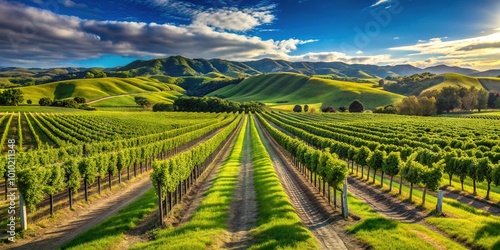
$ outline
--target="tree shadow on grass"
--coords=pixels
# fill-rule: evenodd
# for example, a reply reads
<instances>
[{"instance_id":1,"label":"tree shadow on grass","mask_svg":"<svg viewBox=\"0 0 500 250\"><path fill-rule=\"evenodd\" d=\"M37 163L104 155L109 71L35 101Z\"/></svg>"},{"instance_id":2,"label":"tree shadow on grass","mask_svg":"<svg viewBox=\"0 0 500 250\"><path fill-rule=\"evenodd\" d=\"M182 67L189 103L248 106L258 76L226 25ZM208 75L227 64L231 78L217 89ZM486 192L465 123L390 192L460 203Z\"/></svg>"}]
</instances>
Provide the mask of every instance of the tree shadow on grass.
<instances>
[{"instance_id":1,"label":"tree shadow on grass","mask_svg":"<svg viewBox=\"0 0 500 250\"><path fill-rule=\"evenodd\" d=\"M63 99L71 97L74 92L76 87L75 84L71 83L59 83L56 87L54 93L55 100L56 99Z\"/></svg>"},{"instance_id":2,"label":"tree shadow on grass","mask_svg":"<svg viewBox=\"0 0 500 250\"><path fill-rule=\"evenodd\" d=\"M474 238L475 243L476 242L485 237L492 237L497 239L493 246L492 245L492 249L500 249L500 222L487 222L485 226L481 227L477 232Z\"/></svg>"},{"instance_id":3,"label":"tree shadow on grass","mask_svg":"<svg viewBox=\"0 0 500 250\"><path fill-rule=\"evenodd\" d=\"M360 231L368 231L385 230L389 230L397 228L398 222L384 218L371 218L365 220L358 224L351 230L350 231L355 234Z\"/></svg>"}]
</instances>

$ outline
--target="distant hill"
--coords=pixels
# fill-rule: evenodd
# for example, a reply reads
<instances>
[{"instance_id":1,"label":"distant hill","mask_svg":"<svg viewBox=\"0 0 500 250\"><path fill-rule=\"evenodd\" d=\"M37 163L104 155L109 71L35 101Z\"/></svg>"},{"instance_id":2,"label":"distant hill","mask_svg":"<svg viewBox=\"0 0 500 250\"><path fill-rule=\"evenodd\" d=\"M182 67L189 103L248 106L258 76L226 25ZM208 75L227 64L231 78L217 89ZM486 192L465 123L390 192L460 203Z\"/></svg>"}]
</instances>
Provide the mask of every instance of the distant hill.
<instances>
[{"instance_id":1,"label":"distant hill","mask_svg":"<svg viewBox=\"0 0 500 250\"><path fill-rule=\"evenodd\" d=\"M331 80L292 73L270 73L248 78L237 85L231 85L218 90L209 94L211 96L219 96L238 101L260 101L272 106L283 109L290 109L296 104L308 104L313 107L318 107L331 105L336 108L340 106L347 106L353 101L357 99L361 101L367 109L373 109L378 106L390 104L395 102L403 98L403 96L385 91L378 88L374 88L371 84L365 84L349 82Z\"/></svg>"},{"instance_id":2,"label":"distant hill","mask_svg":"<svg viewBox=\"0 0 500 250\"><path fill-rule=\"evenodd\" d=\"M473 86L477 88L478 89L484 89L484 88L480 81L476 78L458 74L452 73L446 73L448 74L443 74L440 76L444 77L444 81L438 84L424 90L422 92L435 90L439 90L445 87L452 86L464 87L469 88Z\"/></svg>"},{"instance_id":3,"label":"distant hill","mask_svg":"<svg viewBox=\"0 0 500 250\"><path fill-rule=\"evenodd\" d=\"M19 88L23 91L25 100L31 99L33 103L38 103L39 99L43 97L47 97L53 99L62 99L78 97L83 97L88 101L95 101L108 99L111 96L128 96L136 94L151 94L170 93L159 96L179 96L184 90L175 84L165 83L153 78L144 77L132 78L115 78L109 77L105 78L83 79L62 81L34 86L23 87ZM162 98L156 97L157 100ZM133 97L128 97L131 98L133 101Z\"/></svg>"},{"instance_id":4,"label":"distant hill","mask_svg":"<svg viewBox=\"0 0 500 250\"><path fill-rule=\"evenodd\" d=\"M479 71L471 69L458 67L454 67L443 65L440 65L436 66L430 67L423 69L425 72L429 72L434 74L438 74L455 73L465 75L470 75L474 74L479 73Z\"/></svg>"},{"instance_id":5,"label":"distant hill","mask_svg":"<svg viewBox=\"0 0 500 250\"><path fill-rule=\"evenodd\" d=\"M496 77L500 76L500 69L496 69L498 70L490 70L482 72L480 72L472 74L472 76L477 76L492 77Z\"/></svg>"}]
</instances>

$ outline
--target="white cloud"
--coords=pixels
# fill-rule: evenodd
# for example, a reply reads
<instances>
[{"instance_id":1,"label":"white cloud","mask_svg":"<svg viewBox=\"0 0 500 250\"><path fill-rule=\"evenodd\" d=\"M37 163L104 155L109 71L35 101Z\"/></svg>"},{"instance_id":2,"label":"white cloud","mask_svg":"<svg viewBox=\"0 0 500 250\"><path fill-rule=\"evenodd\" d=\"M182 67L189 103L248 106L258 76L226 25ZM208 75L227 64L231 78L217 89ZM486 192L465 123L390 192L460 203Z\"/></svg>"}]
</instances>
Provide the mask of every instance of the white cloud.
<instances>
[{"instance_id":1,"label":"white cloud","mask_svg":"<svg viewBox=\"0 0 500 250\"><path fill-rule=\"evenodd\" d=\"M58 0L58 4L59 3L68 8L74 8L72 7L81 8L85 8L88 6L84 4L77 3L71 0Z\"/></svg>"},{"instance_id":2,"label":"white cloud","mask_svg":"<svg viewBox=\"0 0 500 250\"><path fill-rule=\"evenodd\" d=\"M395 51L402 51L415 52L409 56L432 56L432 59L437 61L418 61L422 64L428 63L445 64L460 66L464 66L469 65L478 68L483 68L487 66L500 67L500 60L496 59L500 56L500 33L499 31L489 34L471 38L447 41L442 41L448 37L439 38L435 38L428 40L419 40L416 45L396 47L389 49ZM492 63L492 61L496 61L496 63Z\"/></svg>"},{"instance_id":3,"label":"white cloud","mask_svg":"<svg viewBox=\"0 0 500 250\"><path fill-rule=\"evenodd\" d=\"M194 25L206 25L211 27L218 28L223 30L238 31L247 31L264 24L268 24L272 22L275 18L271 11L267 10L262 11L253 9L245 9L241 10L235 9L222 9L218 10L211 10L198 13L194 16Z\"/></svg>"},{"instance_id":4,"label":"white cloud","mask_svg":"<svg viewBox=\"0 0 500 250\"><path fill-rule=\"evenodd\" d=\"M363 51L359 50L355 53L359 55L360 55L364 53Z\"/></svg>"},{"instance_id":5,"label":"white cloud","mask_svg":"<svg viewBox=\"0 0 500 250\"><path fill-rule=\"evenodd\" d=\"M395 37L392 39L396 40L400 40L400 37Z\"/></svg>"},{"instance_id":6,"label":"white cloud","mask_svg":"<svg viewBox=\"0 0 500 250\"><path fill-rule=\"evenodd\" d=\"M283 59L294 61L301 61L324 62L342 62L350 64L361 64L384 65L394 65L408 63L410 59L406 58L392 58L392 56L388 54L369 56L350 56L344 53L332 51L333 52L314 52L306 53L301 55L289 56Z\"/></svg>"},{"instance_id":7,"label":"white cloud","mask_svg":"<svg viewBox=\"0 0 500 250\"><path fill-rule=\"evenodd\" d=\"M370 6L373 7L378 6L382 4L389 3L390 3L390 0L378 0L377 2Z\"/></svg>"}]
</instances>

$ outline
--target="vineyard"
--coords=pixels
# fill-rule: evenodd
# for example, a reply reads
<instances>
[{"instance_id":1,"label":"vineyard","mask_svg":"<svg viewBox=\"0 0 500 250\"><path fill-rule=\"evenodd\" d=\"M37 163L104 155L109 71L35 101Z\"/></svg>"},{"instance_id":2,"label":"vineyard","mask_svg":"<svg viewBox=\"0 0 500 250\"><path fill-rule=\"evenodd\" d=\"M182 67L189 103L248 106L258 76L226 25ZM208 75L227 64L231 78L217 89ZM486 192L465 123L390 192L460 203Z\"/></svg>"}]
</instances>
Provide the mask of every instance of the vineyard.
<instances>
[{"instance_id":1,"label":"vineyard","mask_svg":"<svg viewBox=\"0 0 500 250\"><path fill-rule=\"evenodd\" d=\"M15 173L6 164L11 160L5 153L0 159L4 180L0 182L0 194L6 201L0 202L0 211L7 211L9 179L13 174L27 210L29 229L47 236L46 219L81 210L92 210L96 203L110 203L108 209L112 211L112 201L118 199L124 205L94 222L89 219L77 234L37 240L29 237L6 247L82 249L106 249L122 247L136 249L272 249L281 248L304 249L354 249L363 248L386 249L496 249L500 246L500 128L494 116L476 117L416 117L369 114L303 114L276 112L257 114L221 113L188 113L106 112L97 111L92 113L12 112L0 113L1 143L4 153L15 147ZM443 191L442 214L436 213L438 191ZM8 221L8 213L1 213L2 221ZM60 219L53 223L72 224ZM134 229L140 236L132 236Z\"/></svg>"}]
</instances>

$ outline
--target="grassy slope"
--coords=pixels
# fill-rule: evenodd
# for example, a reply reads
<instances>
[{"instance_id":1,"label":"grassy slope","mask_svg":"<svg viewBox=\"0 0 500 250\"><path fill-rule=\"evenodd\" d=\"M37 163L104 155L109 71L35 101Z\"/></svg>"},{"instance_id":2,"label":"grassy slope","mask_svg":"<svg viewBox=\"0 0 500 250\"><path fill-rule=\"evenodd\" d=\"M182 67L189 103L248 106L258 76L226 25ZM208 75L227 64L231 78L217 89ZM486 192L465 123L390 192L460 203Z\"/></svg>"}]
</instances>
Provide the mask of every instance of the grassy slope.
<instances>
[{"instance_id":1,"label":"grassy slope","mask_svg":"<svg viewBox=\"0 0 500 250\"><path fill-rule=\"evenodd\" d=\"M243 147L244 136L246 129L247 119L246 117L243 126L239 134L228 158L224 164L220 169L211 188L206 193L206 195L189 222L177 228L169 228L160 230L156 233L155 240L145 243L141 243L134 246L133 249L205 249L216 244L217 238L223 236L227 227L228 211L237 182Z\"/></svg>"},{"instance_id":2,"label":"grassy slope","mask_svg":"<svg viewBox=\"0 0 500 250\"><path fill-rule=\"evenodd\" d=\"M489 90L492 91L500 92L500 78L496 77L478 77L479 80L484 87Z\"/></svg>"},{"instance_id":3,"label":"grassy slope","mask_svg":"<svg viewBox=\"0 0 500 250\"><path fill-rule=\"evenodd\" d=\"M441 75L447 79L443 82L439 84L432 87L428 88L421 92L436 90L439 90L445 87L452 86L456 86L461 87L463 86L469 88L473 86L477 88L478 89L482 89L484 88L480 81L479 82L478 78L452 73L447 73L449 74L445 74Z\"/></svg>"},{"instance_id":4,"label":"grassy slope","mask_svg":"<svg viewBox=\"0 0 500 250\"><path fill-rule=\"evenodd\" d=\"M168 91L172 89L166 84L154 79L145 77L131 78L109 78L87 79L70 80L20 88L24 93L24 100L30 99L36 104L40 98L45 97L60 99L75 97L83 97L90 101L108 96L158 91Z\"/></svg>"},{"instance_id":5,"label":"grassy slope","mask_svg":"<svg viewBox=\"0 0 500 250\"><path fill-rule=\"evenodd\" d=\"M277 74L266 74L249 78L239 84L226 87L211 93L210 95L221 95L235 101L260 101L270 105L283 108L287 108L294 104L314 104L314 107L329 105L336 107L349 105L353 100L358 99L365 104L365 108L372 109L377 106L390 104L401 99L402 96L384 91L379 89L372 88L371 84L364 84L331 80L290 73L279 73ZM287 105L282 105L275 103L279 101L288 101Z\"/></svg>"},{"instance_id":6,"label":"grassy slope","mask_svg":"<svg viewBox=\"0 0 500 250\"><path fill-rule=\"evenodd\" d=\"M176 91L166 91L168 92L151 93L139 94L135 94L124 96L119 96L111 98L98 101L90 105L97 107L134 107L138 105L134 102L134 97L137 96L146 98L153 104L161 102L169 103L173 103L176 98L182 94Z\"/></svg>"}]
</instances>

